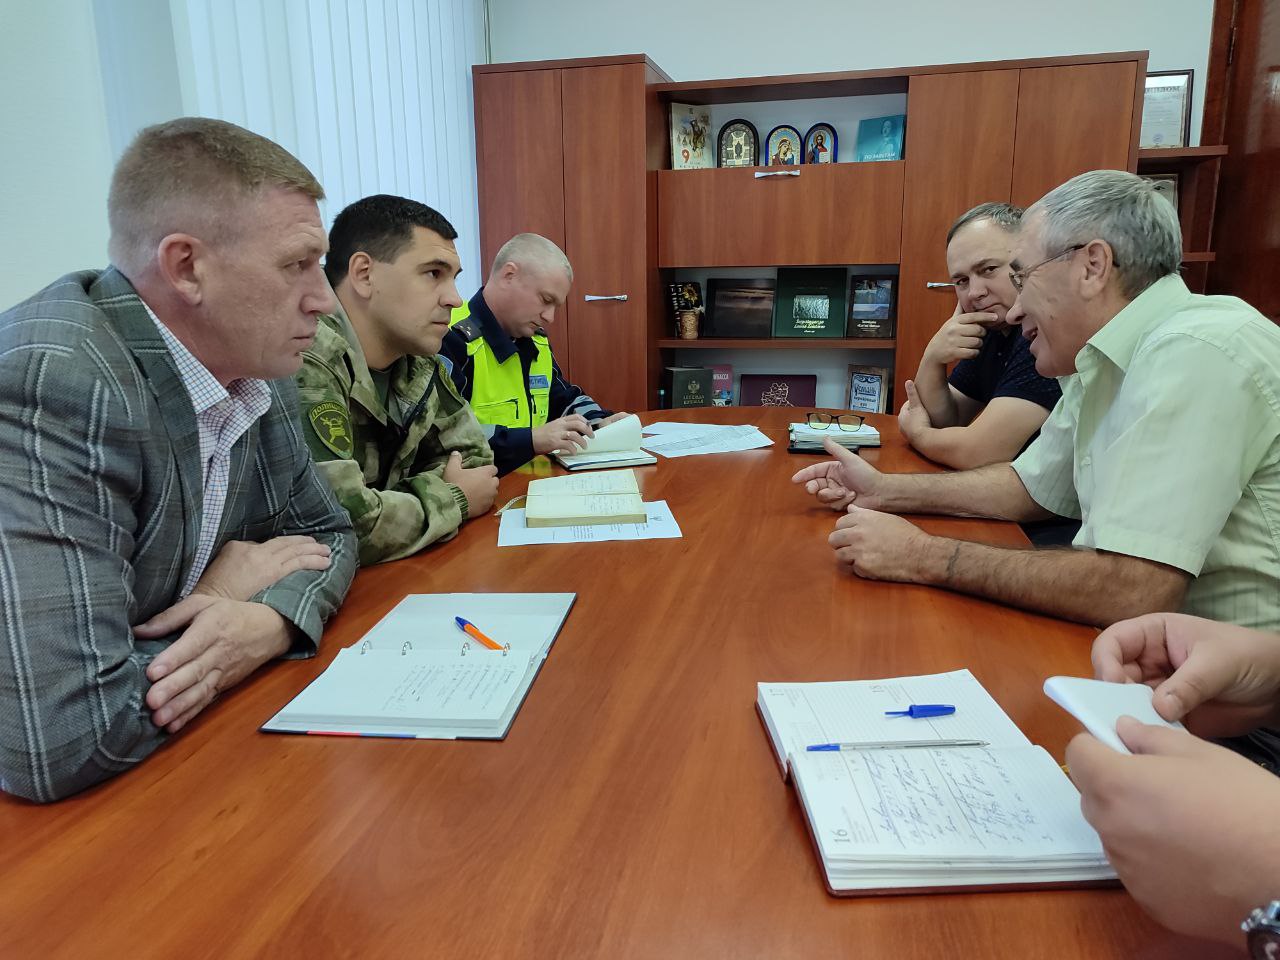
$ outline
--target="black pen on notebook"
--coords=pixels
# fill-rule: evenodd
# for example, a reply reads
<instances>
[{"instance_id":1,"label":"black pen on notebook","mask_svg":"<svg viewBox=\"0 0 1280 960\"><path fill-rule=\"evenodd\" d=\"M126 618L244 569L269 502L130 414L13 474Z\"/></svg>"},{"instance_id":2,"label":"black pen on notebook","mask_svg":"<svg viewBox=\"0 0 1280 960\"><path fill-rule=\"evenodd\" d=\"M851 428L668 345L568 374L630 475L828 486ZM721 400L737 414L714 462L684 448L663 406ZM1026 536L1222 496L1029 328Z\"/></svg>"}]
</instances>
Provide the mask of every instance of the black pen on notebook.
<instances>
[{"instance_id":1,"label":"black pen on notebook","mask_svg":"<svg viewBox=\"0 0 1280 960\"><path fill-rule=\"evenodd\" d=\"M945 747L979 747L988 746L990 742L983 740L959 739L937 739L933 740L840 742L807 745L806 750L810 752L828 752L846 750L876 750Z\"/></svg>"}]
</instances>

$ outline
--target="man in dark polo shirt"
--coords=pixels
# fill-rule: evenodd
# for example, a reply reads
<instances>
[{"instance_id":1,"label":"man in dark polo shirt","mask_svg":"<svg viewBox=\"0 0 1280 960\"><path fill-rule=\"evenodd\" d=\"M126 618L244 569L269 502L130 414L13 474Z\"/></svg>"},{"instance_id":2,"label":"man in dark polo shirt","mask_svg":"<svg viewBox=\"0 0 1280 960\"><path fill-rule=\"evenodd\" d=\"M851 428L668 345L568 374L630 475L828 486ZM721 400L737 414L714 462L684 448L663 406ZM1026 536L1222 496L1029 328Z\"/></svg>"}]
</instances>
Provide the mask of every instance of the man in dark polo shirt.
<instances>
[{"instance_id":1,"label":"man in dark polo shirt","mask_svg":"<svg viewBox=\"0 0 1280 960\"><path fill-rule=\"evenodd\" d=\"M986 203L969 210L954 223L947 235L947 262L958 300L956 311L933 337L923 355L915 380L906 382L907 399L899 418L901 431L914 448L936 462L962 470L1012 460L1034 438L1062 393L1056 380L1038 375L1026 340L1006 316L1017 295L1010 279L1011 242L1023 211L1005 203ZM947 366L957 364L948 378Z\"/></svg>"}]
</instances>

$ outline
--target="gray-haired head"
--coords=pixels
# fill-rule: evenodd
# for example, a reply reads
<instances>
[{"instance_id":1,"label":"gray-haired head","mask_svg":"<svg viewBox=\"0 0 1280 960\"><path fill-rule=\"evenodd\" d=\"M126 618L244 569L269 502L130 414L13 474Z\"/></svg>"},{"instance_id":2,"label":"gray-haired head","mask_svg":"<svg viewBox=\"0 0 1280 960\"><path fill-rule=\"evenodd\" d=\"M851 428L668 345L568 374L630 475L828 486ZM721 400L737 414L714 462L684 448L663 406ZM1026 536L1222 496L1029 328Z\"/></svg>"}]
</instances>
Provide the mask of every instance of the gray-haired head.
<instances>
[{"instance_id":1,"label":"gray-haired head","mask_svg":"<svg viewBox=\"0 0 1280 960\"><path fill-rule=\"evenodd\" d=\"M532 233L521 233L513 237L500 248L491 267L491 276L496 275L506 263L514 263L518 266L537 270L548 271L558 268L564 270L572 282L573 275L572 267L566 255L555 243L543 236Z\"/></svg>"},{"instance_id":2,"label":"gray-haired head","mask_svg":"<svg viewBox=\"0 0 1280 960\"><path fill-rule=\"evenodd\" d=\"M948 231L946 237L946 243L949 244L958 232L968 224L979 221L990 221L1011 232L1018 228L1024 213L1023 208L1005 202L986 202L973 207L957 218Z\"/></svg>"},{"instance_id":3,"label":"gray-haired head","mask_svg":"<svg viewBox=\"0 0 1280 960\"><path fill-rule=\"evenodd\" d=\"M1120 291L1130 301L1156 281L1178 271L1182 256L1182 241L1177 212L1167 199L1159 195L1151 182L1131 173L1113 170L1097 170L1078 175L1048 193L1029 209L1028 215L1043 212L1042 248L1048 253L1064 250L1075 244L1101 239L1110 246Z\"/></svg>"}]
</instances>

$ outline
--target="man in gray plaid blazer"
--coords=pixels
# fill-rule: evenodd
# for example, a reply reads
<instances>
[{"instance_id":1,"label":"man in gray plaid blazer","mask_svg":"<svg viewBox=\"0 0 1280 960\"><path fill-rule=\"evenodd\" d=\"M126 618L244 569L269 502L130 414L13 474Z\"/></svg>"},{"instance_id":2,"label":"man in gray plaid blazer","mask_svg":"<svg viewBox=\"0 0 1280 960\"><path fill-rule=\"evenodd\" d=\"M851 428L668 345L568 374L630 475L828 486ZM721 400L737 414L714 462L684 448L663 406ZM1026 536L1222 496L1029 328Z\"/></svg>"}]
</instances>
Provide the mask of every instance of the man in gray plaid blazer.
<instances>
[{"instance_id":1,"label":"man in gray plaid blazer","mask_svg":"<svg viewBox=\"0 0 1280 960\"><path fill-rule=\"evenodd\" d=\"M314 655L324 622L343 599L357 565L349 519L316 472L297 424L294 374L333 298L319 264L327 245L316 202L323 192L307 169L279 146L231 124L187 117L142 131L115 168L109 201L111 269L70 274L0 316L0 789L38 801L56 800L136 765L225 690L274 657Z\"/></svg>"}]
</instances>

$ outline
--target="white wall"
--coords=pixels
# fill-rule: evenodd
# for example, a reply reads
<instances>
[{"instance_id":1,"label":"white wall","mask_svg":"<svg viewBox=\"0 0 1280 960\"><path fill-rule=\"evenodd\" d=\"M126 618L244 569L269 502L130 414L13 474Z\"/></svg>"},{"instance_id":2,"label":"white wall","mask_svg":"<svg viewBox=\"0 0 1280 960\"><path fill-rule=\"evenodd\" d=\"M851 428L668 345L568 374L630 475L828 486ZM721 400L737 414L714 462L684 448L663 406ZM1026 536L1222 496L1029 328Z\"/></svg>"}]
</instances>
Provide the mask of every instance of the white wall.
<instances>
[{"instance_id":1,"label":"white wall","mask_svg":"<svg viewBox=\"0 0 1280 960\"><path fill-rule=\"evenodd\" d=\"M489 0L494 62L646 53L676 81L729 77L862 69L1149 49L1149 70L1195 69L1192 143L1198 143L1213 0L864 0L771 0L536 0Z\"/></svg>"},{"instance_id":2,"label":"white wall","mask_svg":"<svg viewBox=\"0 0 1280 960\"><path fill-rule=\"evenodd\" d=\"M0 125L4 142L0 152L0 311L20 301L65 273L106 264L107 223L106 200L112 161L91 0L45 0L38 4L6 0L0 3Z\"/></svg>"}]
</instances>

